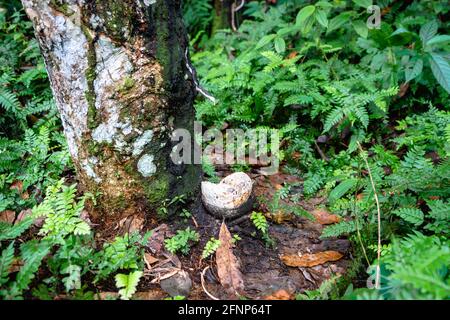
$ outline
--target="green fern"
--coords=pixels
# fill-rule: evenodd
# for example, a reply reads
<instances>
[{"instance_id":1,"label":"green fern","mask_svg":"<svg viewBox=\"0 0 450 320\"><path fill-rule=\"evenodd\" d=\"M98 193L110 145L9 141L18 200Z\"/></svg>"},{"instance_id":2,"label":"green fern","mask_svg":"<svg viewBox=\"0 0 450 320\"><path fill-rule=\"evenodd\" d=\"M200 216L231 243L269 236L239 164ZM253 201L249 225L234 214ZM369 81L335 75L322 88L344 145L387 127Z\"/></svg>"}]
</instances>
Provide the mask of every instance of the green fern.
<instances>
[{"instance_id":1,"label":"green fern","mask_svg":"<svg viewBox=\"0 0 450 320\"><path fill-rule=\"evenodd\" d=\"M263 235L267 235L268 233L268 231L269 225L265 216L260 212L253 212L250 217L250 219L258 231L259 230Z\"/></svg>"},{"instance_id":2,"label":"green fern","mask_svg":"<svg viewBox=\"0 0 450 320\"><path fill-rule=\"evenodd\" d=\"M3 250L0 257L0 286L2 286L9 281L8 276L10 272L10 268L14 260L14 241L10 243L8 247Z\"/></svg>"},{"instance_id":3,"label":"green fern","mask_svg":"<svg viewBox=\"0 0 450 320\"><path fill-rule=\"evenodd\" d=\"M137 290L137 286L143 274L143 272L139 271L134 271L127 275L123 274L119 274L115 275L116 287L120 289L119 294L122 300L129 300Z\"/></svg>"},{"instance_id":4,"label":"green fern","mask_svg":"<svg viewBox=\"0 0 450 320\"><path fill-rule=\"evenodd\" d=\"M336 237L347 234L350 234L356 231L356 223L353 221L344 221L333 225L327 226L323 231L321 237L323 238Z\"/></svg>"},{"instance_id":5,"label":"green fern","mask_svg":"<svg viewBox=\"0 0 450 320\"><path fill-rule=\"evenodd\" d=\"M415 225L420 225L423 223L424 219L424 215L422 211L416 208L402 208L394 211L392 212L396 215L400 217L404 220Z\"/></svg>"},{"instance_id":6,"label":"green fern","mask_svg":"<svg viewBox=\"0 0 450 320\"><path fill-rule=\"evenodd\" d=\"M202 259L205 259L212 255L219 247L221 244L220 240L213 238L211 238L206 244L203 250L202 255Z\"/></svg>"}]
</instances>

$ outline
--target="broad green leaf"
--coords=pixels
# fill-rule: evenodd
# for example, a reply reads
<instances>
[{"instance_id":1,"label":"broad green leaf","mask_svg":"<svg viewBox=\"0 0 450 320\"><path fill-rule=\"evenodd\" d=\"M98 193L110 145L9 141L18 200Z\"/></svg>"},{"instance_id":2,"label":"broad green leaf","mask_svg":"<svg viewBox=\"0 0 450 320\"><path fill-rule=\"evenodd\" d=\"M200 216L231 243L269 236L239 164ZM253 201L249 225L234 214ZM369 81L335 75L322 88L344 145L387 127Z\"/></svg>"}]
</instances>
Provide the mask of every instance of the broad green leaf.
<instances>
[{"instance_id":1,"label":"broad green leaf","mask_svg":"<svg viewBox=\"0 0 450 320\"><path fill-rule=\"evenodd\" d=\"M321 10L316 10L315 13L315 17L318 22L324 27L327 28L328 24L328 19L326 14L325 11Z\"/></svg>"},{"instance_id":2,"label":"broad green leaf","mask_svg":"<svg viewBox=\"0 0 450 320\"><path fill-rule=\"evenodd\" d=\"M423 69L423 63L422 59L418 59L411 68L406 68L405 71L405 78L406 82L408 82L420 75Z\"/></svg>"},{"instance_id":3,"label":"broad green leaf","mask_svg":"<svg viewBox=\"0 0 450 320\"><path fill-rule=\"evenodd\" d=\"M436 45L437 44L441 44L445 43L450 42L450 35L437 35L429 40L426 44L428 46Z\"/></svg>"},{"instance_id":4,"label":"broad green leaf","mask_svg":"<svg viewBox=\"0 0 450 320\"><path fill-rule=\"evenodd\" d=\"M296 25L298 26L302 26L310 16L314 13L316 8L315 7L314 5L309 5L300 10L296 18Z\"/></svg>"},{"instance_id":5,"label":"broad green leaf","mask_svg":"<svg viewBox=\"0 0 450 320\"><path fill-rule=\"evenodd\" d=\"M330 3L326 1L318 1L315 5L316 7L327 8L333 8L333 5Z\"/></svg>"},{"instance_id":6,"label":"broad green leaf","mask_svg":"<svg viewBox=\"0 0 450 320\"><path fill-rule=\"evenodd\" d=\"M445 59L445 58L438 54L434 53L430 53L430 64L433 74L440 85L449 93L450 93L450 66L446 60Z\"/></svg>"},{"instance_id":7,"label":"broad green leaf","mask_svg":"<svg viewBox=\"0 0 450 320\"><path fill-rule=\"evenodd\" d=\"M351 16L351 12L343 12L329 21L328 28L328 32L330 32L334 30L339 28L346 23L349 22L350 16Z\"/></svg>"},{"instance_id":8,"label":"broad green leaf","mask_svg":"<svg viewBox=\"0 0 450 320\"><path fill-rule=\"evenodd\" d=\"M359 6L365 8L367 8L372 5L372 0L353 0L354 3Z\"/></svg>"},{"instance_id":9,"label":"broad green leaf","mask_svg":"<svg viewBox=\"0 0 450 320\"><path fill-rule=\"evenodd\" d=\"M271 42L276 36L276 34L270 34L265 36L260 39L256 46L256 49L262 48L263 47Z\"/></svg>"},{"instance_id":10,"label":"broad green leaf","mask_svg":"<svg viewBox=\"0 0 450 320\"><path fill-rule=\"evenodd\" d=\"M438 28L438 24L436 20L432 20L421 27L420 32L420 37L424 45L431 39L436 35Z\"/></svg>"},{"instance_id":11,"label":"broad green leaf","mask_svg":"<svg viewBox=\"0 0 450 320\"><path fill-rule=\"evenodd\" d=\"M286 48L286 44L284 39L282 37L278 37L276 38L275 39L275 50L279 53L284 53Z\"/></svg>"},{"instance_id":12,"label":"broad green leaf","mask_svg":"<svg viewBox=\"0 0 450 320\"><path fill-rule=\"evenodd\" d=\"M288 26L290 27L285 27L280 29L277 31L277 35L281 37L284 37L289 34L298 30L295 26Z\"/></svg>"},{"instance_id":13,"label":"broad green leaf","mask_svg":"<svg viewBox=\"0 0 450 320\"><path fill-rule=\"evenodd\" d=\"M129 300L133 295L136 292L137 286L141 277L143 273L144 272L138 271L133 271L135 272L131 272L129 275L121 274L117 274L115 277L116 283L116 287L120 289L119 292L121 299L125 300Z\"/></svg>"},{"instance_id":14,"label":"broad green leaf","mask_svg":"<svg viewBox=\"0 0 450 320\"><path fill-rule=\"evenodd\" d=\"M400 45L398 46L404 45L410 43L413 38L413 34L411 32L404 28L399 28L393 32L389 37L390 41L392 45Z\"/></svg>"},{"instance_id":15,"label":"broad green leaf","mask_svg":"<svg viewBox=\"0 0 450 320\"><path fill-rule=\"evenodd\" d=\"M303 34L304 35L308 33L309 33L312 28L315 21L315 18L313 16L309 16L311 17L308 17L303 25L302 24L301 31Z\"/></svg>"},{"instance_id":16,"label":"broad green leaf","mask_svg":"<svg viewBox=\"0 0 450 320\"><path fill-rule=\"evenodd\" d=\"M356 179L347 179L342 182L331 191L329 195L329 202L333 202L339 199L352 189L357 184L358 180Z\"/></svg>"},{"instance_id":17,"label":"broad green leaf","mask_svg":"<svg viewBox=\"0 0 450 320\"><path fill-rule=\"evenodd\" d=\"M367 38L368 34L368 30L367 26L365 22L361 20L355 20L357 21L353 21L352 24L357 34L364 38Z\"/></svg>"}]
</instances>

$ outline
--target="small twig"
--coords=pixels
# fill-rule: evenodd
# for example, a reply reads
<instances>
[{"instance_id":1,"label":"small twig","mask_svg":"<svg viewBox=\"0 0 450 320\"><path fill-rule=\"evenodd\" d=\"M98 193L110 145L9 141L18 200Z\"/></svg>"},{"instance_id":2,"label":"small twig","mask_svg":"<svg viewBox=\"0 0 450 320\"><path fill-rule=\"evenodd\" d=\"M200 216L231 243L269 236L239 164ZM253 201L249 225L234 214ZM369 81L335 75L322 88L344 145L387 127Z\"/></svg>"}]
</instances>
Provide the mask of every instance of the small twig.
<instances>
[{"instance_id":1,"label":"small twig","mask_svg":"<svg viewBox=\"0 0 450 320\"><path fill-rule=\"evenodd\" d=\"M319 146L317 142L318 141L314 141L314 142L316 149L321 157L322 159L323 160L327 162L329 161L329 159L323 152Z\"/></svg>"},{"instance_id":2,"label":"small twig","mask_svg":"<svg viewBox=\"0 0 450 320\"><path fill-rule=\"evenodd\" d=\"M358 223L358 218L357 215L355 220L356 224L356 228L358 239L360 243L363 253L364 256L368 265L370 266L370 262L367 255L365 248L363 244L361 235Z\"/></svg>"},{"instance_id":3,"label":"small twig","mask_svg":"<svg viewBox=\"0 0 450 320\"><path fill-rule=\"evenodd\" d=\"M229 222L228 225L230 227L236 225L238 225L243 222L248 220L250 216L251 215L247 214L234 220Z\"/></svg>"},{"instance_id":4,"label":"small twig","mask_svg":"<svg viewBox=\"0 0 450 320\"><path fill-rule=\"evenodd\" d=\"M207 296L213 300L220 300L208 292L205 286L204 276L206 272L210 267L211 266L206 266L201 273L201 283L203 291L205 292Z\"/></svg>"},{"instance_id":5,"label":"small twig","mask_svg":"<svg viewBox=\"0 0 450 320\"><path fill-rule=\"evenodd\" d=\"M361 142L357 142L359 148L362 154L363 159L367 167L368 173L371 183L377 208L377 212L378 234L378 238L377 257L376 276L375 283L375 287L376 289L380 289L380 269L381 247L381 210L379 202L378 196L375 185L370 167L366 157L365 157L363 148L362 147L360 143Z\"/></svg>"},{"instance_id":6,"label":"small twig","mask_svg":"<svg viewBox=\"0 0 450 320\"><path fill-rule=\"evenodd\" d=\"M199 227L198 223L193 215L191 217L194 224L197 229L199 228Z\"/></svg>"}]
</instances>

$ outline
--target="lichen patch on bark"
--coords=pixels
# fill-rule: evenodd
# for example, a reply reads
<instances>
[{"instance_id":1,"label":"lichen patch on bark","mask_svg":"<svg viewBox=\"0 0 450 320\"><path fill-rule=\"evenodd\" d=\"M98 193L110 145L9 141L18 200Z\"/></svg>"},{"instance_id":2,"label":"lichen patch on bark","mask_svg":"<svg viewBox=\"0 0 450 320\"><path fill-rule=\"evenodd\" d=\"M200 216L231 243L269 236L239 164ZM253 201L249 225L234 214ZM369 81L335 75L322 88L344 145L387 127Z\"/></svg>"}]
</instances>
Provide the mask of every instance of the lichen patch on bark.
<instances>
[{"instance_id":1,"label":"lichen patch on bark","mask_svg":"<svg viewBox=\"0 0 450 320\"><path fill-rule=\"evenodd\" d=\"M184 77L187 72L185 54L188 43L181 18L181 2L177 0L156 1L152 0L21 0L35 27L37 37L45 59L51 83L77 173L81 188L95 194L101 194L97 200L100 213L118 216L135 208L146 206L153 211L168 198L193 191L199 184L200 168L170 163L171 132L178 127L187 127L193 123L194 114L192 105L194 90L191 80ZM181 181L183 177L189 182Z\"/></svg>"}]
</instances>

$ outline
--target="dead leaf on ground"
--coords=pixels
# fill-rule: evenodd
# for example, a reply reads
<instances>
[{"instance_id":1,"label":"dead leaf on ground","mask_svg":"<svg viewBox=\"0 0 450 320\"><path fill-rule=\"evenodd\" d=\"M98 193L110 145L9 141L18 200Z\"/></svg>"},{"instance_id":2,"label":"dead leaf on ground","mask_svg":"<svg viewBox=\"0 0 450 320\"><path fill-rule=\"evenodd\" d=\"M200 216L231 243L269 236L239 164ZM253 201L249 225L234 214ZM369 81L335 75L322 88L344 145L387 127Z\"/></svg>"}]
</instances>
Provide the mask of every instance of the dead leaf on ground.
<instances>
[{"instance_id":1,"label":"dead leaf on ground","mask_svg":"<svg viewBox=\"0 0 450 320\"><path fill-rule=\"evenodd\" d=\"M311 267L323 264L330 261L335 261L340 260L343 256L342 254L336 251L325 251L321 252L312 254L305 254L301 256L297 255L281 255L281 259L287 266L294 267Z\"/></svg>"},{"instance_id":2,"label":"dead leaf on ground","mask_svg":"<svg viewBox=\"0 0 450 320\"><path fill-rule=\"evenodd\" d=\"M0 221L12 224L14 222L15 218L15 212L10 210L7 210L0 213Z\"/></svg>"},{"instance_id":3,"label":"dead leaf on ground","mask_svg":"<svg viewBox=\"0 0 450 320\"><path fill-rule=\"evenodd\" d=\"M263 298L263 300L293 300L294 298L294 296L290 293L287 291L283 289L281 289L272 294Z\"/></svg>"},{"instance_id":4,"label":"dead leaf on ground","mask_svg":"<svg viewBox=\"0 0 450 320\"><path fill-rule=\"evenodd\" d=\"M24 264L23 260L16 258L11 265L9 269L9 272L12 273L18 272L20 269Z\"/></svg>"},{"instance_id":5,"label":"dead leaf on ground","mask_svg":"<svg viewBox=\"0 0 450 320\"><path fill-rule=\"evenodd\" d=\"M145 253L144 255L144 259L148 269L151 269L151 265L159 261L159 259L155 258L155 257L148 253Z\"/></svg>"},{"instance_id":6,"label":"dead leaf on ground","mask_svg":"<svg viewBox=\"0 0 450 320\"><path fill-rule=\"evenodd\" d=\"M164 243L164 239L171 236L171 234L167 224L162 224L156 228L151 231L153 231L151 236L146 246L153 254L158 255L161 251L163 248Z\"/></svg>"},{"instance_id":7,"label":"dead leaf on ground","mask_svg":"<svg viewBox=\"0 0 450 320\"><path fill-rule=\"evenodd\" d=\"M17 180L11 184L10 189L11 190L17 190L20 195L21 198L25 200L29 198L29 194L27 190L23 191L23 182L19 180Z\"/></svg>"},{"instance_id":8,"label":"dead leaf on ground","mask_svg":"<svg viewBox=\"0 0 450 320\"><path fill-rule=\"evenodd\" d=\"M88 225L92 227L93 225L90 219L90 216L88 211L87 210L83 210L80 215L80 218L85 221Z\"/></svg>"},{"instance_id":9,"label":"dead leaf on ground","mask_svg":"<svg viewBox=\"0 0 450 320\"><path fill-rule=\"evenodd\" d=\"M266 218L277 224L282 224L283 222L287 222L292 220L293 216L292 214L288 213L284 210L281 209L274 213L270 212L265 214Z\"/></svg>"},{"instance_id":10,"label":"dead leaf on ground","mask_svg":"<svg viewBox=\"0 0 450 320\"><path fill-rule=\"evenodd\" d=\"M325 225L332 224L340 222L341 219L337 215L331 214L325 209L315 209L314 211L313 209L312 215L316 218L316 222L321 223L319 224Z\"/></svg>"},{"instance_id":11,"label":"dead leaf on ground","mask_svg":"<svg viewBox=\"0 0 450 320\"><path fill-rule=\"evenodd\" d=\"M220 282L227 292L234 296L238 296L243 292L244 288L244 284L243 277L240 271L239 267L239 262L233 252L232 245L232 239L231 235L226 226L225 223L222 223L219 235L220 245L216 252L217 271Z\"/></svg>"},{"instance_id":12,"label":"dead leaf on ground","mask_svg":"<svg viewBox=\"0 0 450 320\"><path fill-rule=\"evenodd\" d=\"M32 214L32 209L25 209L27 210L22 210L17 217L15 223L16 224L24 220L24 219ZM42 216L35 219L33 225L39 228L42 227L45 221L45 217Z\"/></svg>"},{"instance_id":13,"label":"dead leaf on ground","mask_svg":"<svg viewBox=\"0 0 450 320\"><path fill-rule=\"evenodd\" d=\"M118 224L118 227L128 233L131 233L137 231L141 231L145 222L143 218L135 216L130 216L120 220Z\"/></svg>"},{"instance_id":14,"label":"dead leaf on ground","mask_svg":"<svg viewBox=\"0 0 450 320\"><path fill-rule=\"evenodd\" d=\"M23 186L23 182L19 180L17 180L13 182L10 187L10 190L12 190L16 189L19 193L22 193Z\"/></svg>"}]
</instances>

